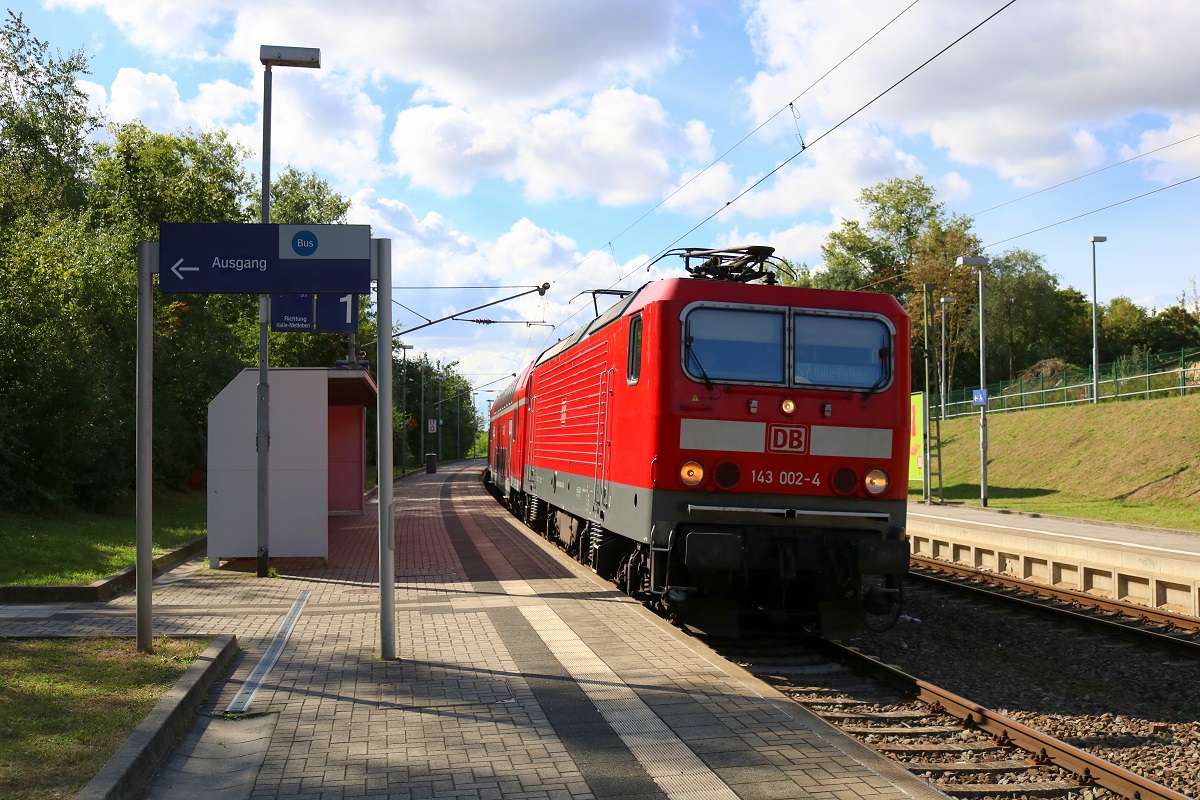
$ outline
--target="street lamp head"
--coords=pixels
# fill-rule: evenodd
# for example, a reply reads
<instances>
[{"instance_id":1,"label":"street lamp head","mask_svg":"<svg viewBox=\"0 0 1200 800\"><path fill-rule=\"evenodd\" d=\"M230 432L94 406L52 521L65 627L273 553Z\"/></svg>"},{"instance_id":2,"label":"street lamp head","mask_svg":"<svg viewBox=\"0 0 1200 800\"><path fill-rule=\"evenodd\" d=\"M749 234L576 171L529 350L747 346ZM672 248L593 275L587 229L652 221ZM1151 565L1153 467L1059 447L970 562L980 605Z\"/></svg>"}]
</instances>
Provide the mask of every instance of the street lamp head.
<instances>
[{"instance_id":1,"label":"street lamp head","mask_svg":"<svg viewBox=\"0 0 1200 800\"><path fill-rule=\"evenodd\" d=\"M939 299L939 302L943 304L952 303L956 302L955 298L949 297L943 297Z\"/></svg>"},{"instance_id":2,"label":"street lamp head","mask_svg":"<svg viewBox=\"0 0 1200 800\"><path fill-rule=\"evenodd\" d=\"M1095 243L1108 241L1106 236L1090 236L1090 242Z\"/></svg>"},{"instance_id":3,"label":"street lamp head","mask_svg":"<svg viewBox=\"0 0 1200 800\"><path fill-rule=\"evenodd\" d=\"M965 266L973 267L979 270L981 270L988 265L989 261L986 256L979 257L965 256L961 256L956 259L955 265L960 267Z\"/></svg>"},{"instance_id":4,"label":"street lamp head","mask_svg":"<svg viewBox=\"0 0 1200 800\"><path fill-rule=\"evenodd\" d=\"M260 50L260 62L266 66L280 66L314 68L320 68L320 48L287 47L270 45L261 45Z\"/></svg>"}]
</instances>

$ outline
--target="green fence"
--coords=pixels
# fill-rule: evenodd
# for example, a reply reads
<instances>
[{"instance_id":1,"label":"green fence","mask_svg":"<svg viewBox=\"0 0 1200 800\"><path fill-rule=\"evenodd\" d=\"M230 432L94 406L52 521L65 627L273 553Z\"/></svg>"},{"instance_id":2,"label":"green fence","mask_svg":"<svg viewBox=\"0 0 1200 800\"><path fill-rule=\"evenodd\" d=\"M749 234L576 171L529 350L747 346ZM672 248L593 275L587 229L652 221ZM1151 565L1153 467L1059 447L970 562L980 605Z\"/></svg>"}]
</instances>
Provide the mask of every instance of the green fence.
<instances>
[{"instance_id":1,"label":"green fence","mask_svg":"<svg viewBox=\"0 0 1200 800\"><path fill-rule=\"evenodd\" d=\"M1139 355L1100 365L1096 385L1099 401L1130 400L1176 395L1181 396L1200 390L1200 348L1192 348L1155 355ZM988 385L988 413L1093 402L1093 373L1089 370L1072 369ZM979 413L979 407L972 405L973 391L979 387L973 386L947 392L943 418L948 418ZM935 395L930 411L931 415L936 414L942 405Z\"/></svg>"}]
</instances>

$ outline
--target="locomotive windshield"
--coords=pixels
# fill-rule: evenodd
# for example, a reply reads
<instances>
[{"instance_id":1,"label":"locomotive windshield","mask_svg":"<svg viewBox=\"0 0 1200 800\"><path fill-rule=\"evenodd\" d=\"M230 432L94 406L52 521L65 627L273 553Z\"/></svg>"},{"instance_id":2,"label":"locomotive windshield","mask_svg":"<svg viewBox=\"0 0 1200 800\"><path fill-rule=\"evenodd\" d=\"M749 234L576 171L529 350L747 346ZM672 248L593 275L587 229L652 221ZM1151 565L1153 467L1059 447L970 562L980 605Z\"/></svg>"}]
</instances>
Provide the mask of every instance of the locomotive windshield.
<instances>
[{"instance_id":1,"label":"locomotive windshield","mask_svg":"<svg viewBox=\"0 0 1200 800\"><path fill-rule=\"evenodd\" d=\"M794 379L796 383L856 389L877 390L889 381L890 330L877 318L843 317L797 313L793 318L794 340Z\"/></svg>"},{"instance_id":2,"label":"locomotive windshield","mask_svg":"<svg viewBox=\"0 0 1200 800\"><path fill-rule=\"evenodd\" d=\"M704 382L725 381L768 383L783 383L785 379L785 344L786 316L779 312L746 311L723 308L696 308L686 315L684 336L684 367L688 374Z\"/></svg>"},{"instance_id":3,"label":"locomotive windshield","mask_svg":"<svg viewBox=\"0 0 1200 800\"><path fill-rule=\"evenodd\" d=\"M785 310L744 310L725 307L694 307L684 315L683 367L688 376L706 383L727 382L812 386L857 390L877 391L891 380L891 328L879 317L838 315L798 310L789 315Z\"/></svg>"}]
</instances>

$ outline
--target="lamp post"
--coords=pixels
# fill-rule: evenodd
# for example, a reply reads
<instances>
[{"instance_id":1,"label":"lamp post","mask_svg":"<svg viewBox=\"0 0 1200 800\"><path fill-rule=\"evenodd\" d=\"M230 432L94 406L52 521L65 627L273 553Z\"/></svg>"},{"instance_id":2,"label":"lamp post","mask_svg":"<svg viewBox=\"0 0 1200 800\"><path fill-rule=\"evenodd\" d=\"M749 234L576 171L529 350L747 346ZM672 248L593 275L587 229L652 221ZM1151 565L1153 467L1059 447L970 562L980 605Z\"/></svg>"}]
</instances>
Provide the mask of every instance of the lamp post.
<instances>
[{"instance_id":1,"label":"lamp post","mask_svg":"<svg viewBox=\"0 0 1200 800\"><path fill-rule=\"evenodd\" d=\"M439 463L443 460L442 445L443 408L442 407L443 398L442 393L445 374L445 370L451 369L459 363L457 359L443 366L439 363L438 399L437 408L437 460Z\"/></svg>"},{"instance_id":2,"label":"lamp post","mask_svg":"<svg viewBox=\"0 0 1200 800\"><path fill-rule=\"evenodd\" d=\"M406 379L407 351L413 349L413 345L397 345L402 351L402 401L401 418L404 422L401 438L401 462L402 473L406 471L407 462L406 457L407 424L406 413L406 406L407 384Z\"/></svg>"},{"instance_id":3,"label":"lamp post","mask_svg":"<svg viewBox=\"0 0 1200 800\"><path fill-rule=\"evenodd\" d=\"M268 293L259 295L259 381L257 389L257 431L256 435L257 459L257 577L267 577L269 573L269 511L268 498L269 442L269 395L268 338L270 318ZM261 224L268 224L270 215L270 152L271 128L272 66L320 68L320 49L262 45L260 49L260 60L264 68L263 134L261 216Z\"/></svg>"},{"instance_id":4,"label":"lamp post","mask_svg":"<svg viewBox=\"0 0 1200 800\"><path fill-rule=\"evenodd\" d=\"M947 304L954 303L956 299L948 297L941 297L939 301L941 308L941 370L940 375L941 419L945 420L948 387L946 353L946 326Z\"/></svg>"},{"instance_id":5,"label":"lamp post","mask_svg":"<svg viewBox=\"0 0 1200 800\"><path fill-rule=\"evenodd\" d=\"M1097 317L1097 290L1096 267L1096 243L1106 241L1106 236L1091 236L1090 241L1092 245L1092 272L1093 282L1092 305L1092 333L1093 355L1092 384L1092 404L1098 404L1098 367L1099 363L1098 348Z\"/></svg>"},{"instance_id":6,"label":"lamp post","mask_svg":"<svg viewBox=\"0 0 1200 800\"><path fill-rule=\"evenodd\" d=\"M986 399L986 366L984 280L988 257L958 257L955 266L967 266L975 268L979 275L979 284L980 380L981 396ZM987 400L983 399L980 405L980 453L981 505L986 508L988 503L987 490Z\"/></svg>"}]
</instances>

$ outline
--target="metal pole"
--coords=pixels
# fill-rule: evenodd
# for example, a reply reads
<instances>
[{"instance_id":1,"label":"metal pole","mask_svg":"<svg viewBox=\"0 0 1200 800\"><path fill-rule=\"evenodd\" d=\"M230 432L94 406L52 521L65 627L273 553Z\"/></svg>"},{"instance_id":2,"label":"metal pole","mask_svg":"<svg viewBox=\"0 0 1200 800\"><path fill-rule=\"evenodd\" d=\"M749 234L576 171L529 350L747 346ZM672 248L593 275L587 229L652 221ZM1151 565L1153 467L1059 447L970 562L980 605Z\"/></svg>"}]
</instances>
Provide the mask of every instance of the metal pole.
<instances>
[{"instance_id":1,"label":"metal pole","mask_svg":"<svg viewBox=\"0 0 1200 800\"><path fill-rule=\"evenodd\" d=\"M1098 404L1098 370L1099 360L1098 353L1097 298L1096 255L1095 243L1107 241L1105 236L1091 236L1092 254L1093 291L1092 296L1092 336L1093 342L1092 377L1092 404Z\"/></svg>"},{"instance_id":2,"label":"metal pole","mask_svg":"<svg viewBox=\"0 0 1200 800\"><path fill-rule=\"evenodd\" d=\"M421 418L420 427L420 449L419 458L421 462L424 462L426 456L425 435L426 421L425 384L425 376L426 370L422 368L421 375L421 407L420 414Z\"/></svg>"},{"instance_id":3,"label":"metal pole","mask_svg":"<svg viewBox=\"0 0 1200 800\"><path fill-rule=\"evenodd\" d=\"M257 462L257 577L269 576L269 387L268 338L270 317L269 310L269 294L259 294L259 368L257 392L257 433L256 438ZM270 156L271 122L272 68L269 63L264 66L263 142L261 206L261 222L268 225L270 213Z\"/></svg>"},{"instance_id":4,"label":"metal pole","mask_svg":"<svg viewBox=\"0 0 1200 800\"><path fill-rule=\"evenodd\" d=\"M986 349L985 330L984 279L986 260L978 266L979 278L980 355L980 388L986 391ZM987 507L988 503L987 480L987 452L988 448L987 429L987 413L988 403L984 402L980 408L980 447L981 503L983 507Z\"/></svg>"},{"instance_id":5,"label":"metal pole","mask_svg":"<svg viewBox=\"0 0 1200 800\"><path fill-rule=\"evenodd\" d=\"M442 444L442 418L443 412L442 401L443 403L442 391L444 375L439 371L437 413L437 460L439 464L443 461Z\"/></svg>"},{"instance_id":6,"label":"metal pole","mask_svg":"<svg viewBox=\"0 0 1200 800\"><path fill-rule=\"evenodd\" d=\"M387 660L396 659L395 582L395 539L394 528L395 506L393 499L393 431L392 340L390 335L380 335L377 342L378 377L377 448L380 608L380 626L381 658ZM392 327L391 292L391 241L387 239L376 240L378 269L377 292L377 323L380 331L390 332Z\"/></svg>"},{"instance_id":7,"label":"metal pole","mask_svg":"<svg viewBox=\"0 0 1200 800\"><path fill-rule=\"evenodd\" d=\"M406 368L407 366L407 352L413 346L405 345L400 345L402 352L402 411L401 416L402 420L401 449L401 456L400 460L402 473L406 470L407 463L406 450L407 428L406 406L407 384Z\"/></svg>"},{"instance_id":8,"label":"metal pole","mask_svg":"<svg viewBox=\"0 0 1200 800\"><path fill-rule=\"evenodd\" d=\"M946 308L947 304L955 302L954 298L940 297L941 311L941 379L940 383L941 405L941 419L946 420L946 409L948 385L946 350Z\"/></svg>"},{"instance_id":9,"label":"metal pole","mask_svg":"<svg viewBox=\"0 0 1200 800\"><path fill-rule=\"evenodd\" d=\"M930 446L929 426L930 390L930 348L928 347L930 330L928 315L930 288L929 284L922 284L923 316L924 381L921 406L923 435L922 450L922 485L923 501L929 503L931 499Z\"/></svg>"},{"instance_id":10,"label":"metal pole","mask_svg":"<svg viewBox=\"0 0 1200 800\"><path fill-rule=\"evenodd\" d=\"M158 243L142 241L139 245L137 299L136 441L136 642L139 652L153 653L152 598L153 563L152 548L152 440L153 346L153 291L151 275L156 269Z\"/></svg>"}]
</instances>

